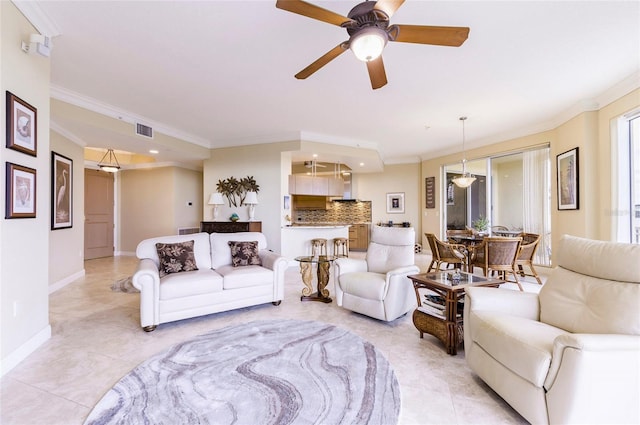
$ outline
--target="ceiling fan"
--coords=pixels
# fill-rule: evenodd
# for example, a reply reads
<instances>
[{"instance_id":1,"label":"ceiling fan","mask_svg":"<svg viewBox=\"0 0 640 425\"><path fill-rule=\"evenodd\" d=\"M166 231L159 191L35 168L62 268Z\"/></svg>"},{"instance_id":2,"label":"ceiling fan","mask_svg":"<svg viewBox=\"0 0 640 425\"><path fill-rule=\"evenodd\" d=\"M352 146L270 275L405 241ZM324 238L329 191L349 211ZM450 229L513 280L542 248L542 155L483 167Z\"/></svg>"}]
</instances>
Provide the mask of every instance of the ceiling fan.
<instances>
[{"instance_id":1,"label":"ceiling fan","mask_svg":"<svg viewBox=\"0 0 640 425\"><path fill-rule=\"evenodd\" d=\"M299 79L306 79L348 49L352 50L358 59L366 62L372 88L377 89L387 84L387 79L381 54L388 41L459 47L468 38L469 27L455 27L408 25L389 25L389 19L406 0L389 0L365 1L354 6L346 17L302 0L277 0L276 7L288 11L345 28L349 35L349 39L335 47L294 76Z\"/></svg>"}]
</instances>

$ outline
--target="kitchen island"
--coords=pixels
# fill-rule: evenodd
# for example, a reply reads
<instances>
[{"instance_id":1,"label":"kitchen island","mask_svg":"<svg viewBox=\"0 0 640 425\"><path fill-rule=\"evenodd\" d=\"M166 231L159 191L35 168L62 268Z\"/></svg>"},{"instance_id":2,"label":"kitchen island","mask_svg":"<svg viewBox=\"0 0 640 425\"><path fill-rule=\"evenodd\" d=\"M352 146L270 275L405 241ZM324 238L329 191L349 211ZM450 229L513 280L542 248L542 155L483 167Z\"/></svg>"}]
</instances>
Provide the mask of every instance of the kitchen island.
<instances>
[{"instance_id":1,"label":"kitchen island","mask_svg":"<svg viewBox=\"0 0 640 425\"><path fill-rule=\"evenodd\" d=\"M316 238L322 238L327 239L327 255L333 255L333 238L349 238L349 225L343 225L339 224L333 225L328 224L324 225L319 224L313 225L301 225L297 224L295 225L282 227L281 232L281 244L282 250L281 255L287 258L289 262L289 266L298 266L297 262L293 259L300 256L311 256L311 247L310 240Z\"/></svg>"}]
</instances>

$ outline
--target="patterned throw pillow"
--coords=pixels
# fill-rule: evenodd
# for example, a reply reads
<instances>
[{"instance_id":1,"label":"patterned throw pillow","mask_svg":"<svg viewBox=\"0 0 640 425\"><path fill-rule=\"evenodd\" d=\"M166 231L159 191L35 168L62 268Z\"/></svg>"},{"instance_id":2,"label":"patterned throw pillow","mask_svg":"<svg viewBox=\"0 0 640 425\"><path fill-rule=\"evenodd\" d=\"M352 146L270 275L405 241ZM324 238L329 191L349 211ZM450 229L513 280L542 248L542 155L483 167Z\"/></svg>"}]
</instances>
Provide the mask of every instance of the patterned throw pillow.
<instances>
[{"instance_id":1,"label":"patterned throw pillow","mask_svg":"<svg viewBox=\"0 0 640 425\"><path fill-rule=\"evenodd\" d=\"M159 267L160 277L162 277L172 273L176 273L190 271L198 270L193 252L194 240L178 243L156 243L156 248L159 259Z\"/></svg>"},{"instance_id":2,"label":"patterned throw pillow","mask_svg":"<svg viewBox=\"0 0 640 425\"><path fill-rule=\"evenodd\" d=\"M235 267L253 265L261 266L262 264L258 252L258 241L229 241L228 244L231 248L232 266Z\"/></svg>"}]
</instances>

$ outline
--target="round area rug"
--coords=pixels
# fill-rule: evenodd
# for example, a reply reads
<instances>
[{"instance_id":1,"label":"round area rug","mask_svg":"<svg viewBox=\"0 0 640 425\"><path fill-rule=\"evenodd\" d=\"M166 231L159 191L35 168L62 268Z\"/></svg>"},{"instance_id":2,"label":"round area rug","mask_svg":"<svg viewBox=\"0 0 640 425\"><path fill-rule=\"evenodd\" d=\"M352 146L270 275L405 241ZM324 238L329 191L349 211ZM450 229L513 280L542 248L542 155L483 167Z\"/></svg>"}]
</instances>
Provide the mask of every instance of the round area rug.
<instances>
[{"instance_id":1,"label":"round area rug","mask_svg":"<svg viewBox=\"0 0 640 425\"><path fill-rule=\"evenodd\" d=\"M123 378L100 400L86 420L86 424L287 424L397 424L400 408L400 391L396 377L388 362L372 344L346 330L322 322L289 320L257 321L213 331L176 345L142 363Z\"/></svg>"}]
</instances>

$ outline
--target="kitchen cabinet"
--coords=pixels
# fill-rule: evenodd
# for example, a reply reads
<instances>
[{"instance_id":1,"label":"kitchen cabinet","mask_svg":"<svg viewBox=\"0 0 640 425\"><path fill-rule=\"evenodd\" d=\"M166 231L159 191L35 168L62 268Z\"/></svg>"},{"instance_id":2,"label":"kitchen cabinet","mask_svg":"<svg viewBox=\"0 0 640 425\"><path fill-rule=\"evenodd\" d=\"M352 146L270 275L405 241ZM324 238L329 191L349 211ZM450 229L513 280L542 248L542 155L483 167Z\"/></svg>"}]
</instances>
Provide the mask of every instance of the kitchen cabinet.
<instances>
[{"instance_id":1,"label":"kitchen cabinet","mask_svg":"<svg viewBox=\"0 0 640 425\"><path fill-rule=\"evenodd\" d=\"M293 210L326 210L329 206L327 197L323 196L296 195L295 195L293 195Z\"/></svg>"},{"instance_id":2,"label":"kitchen cabinet","mask_svg":"<svg viewBox=\"0 0 640 425\"><path fill-rule=\"evenodd\" d=\"M368 247L369 241L369 224L352 224L349 229L349 249L356 251L366 251Z\"/></svg>"},{"instance_id":3,"label":"kitchen cabinet","mask_svg":"<svg viewBox=\"0 0 640 425\"><path fill-rule=\"evenodd\" d=\"M326 196L342 196L344 184L342 179L337 177L311 176L307 175L289 175L289 193L292 195L303 195Z\"/></svg>"},{"instance_id":4,"label":"kitchen cabinet","mask_svg":"<svg viewBox=\"0 0 640 425\"><path fill-rule=\"evenodd\" d=\"M244 222L238 221L202 221L200 228L201 232L214 233L225 233L248 232L261 232L261 221Z\"/></svg>"}]
</instances>

